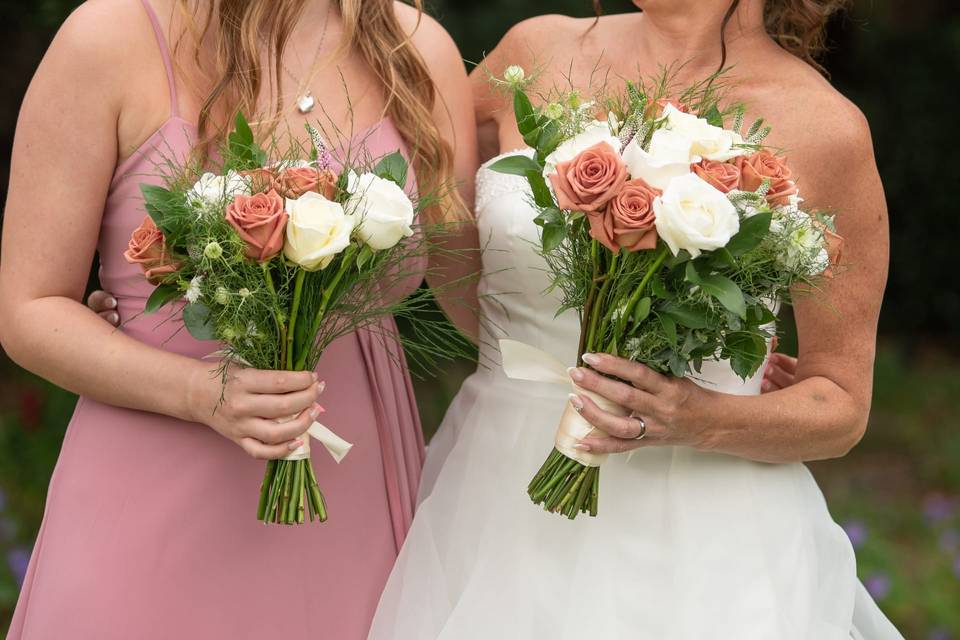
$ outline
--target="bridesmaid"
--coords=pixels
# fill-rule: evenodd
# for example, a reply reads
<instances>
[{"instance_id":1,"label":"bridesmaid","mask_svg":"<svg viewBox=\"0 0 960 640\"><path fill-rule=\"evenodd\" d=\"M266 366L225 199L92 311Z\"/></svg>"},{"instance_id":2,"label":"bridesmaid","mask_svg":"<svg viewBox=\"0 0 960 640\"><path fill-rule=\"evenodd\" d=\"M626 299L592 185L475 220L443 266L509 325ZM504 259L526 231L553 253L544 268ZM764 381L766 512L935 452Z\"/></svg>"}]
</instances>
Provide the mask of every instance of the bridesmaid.
<instances>
[{"instance_id":1,"label":"bridesmaid","mask_svg":"<svg viewBox=\"0 0 960 640\"><path fill-rule=\"evenodd\" d=\"M69 18L51 45L26 95L17 129L0 267L0 337L7 353L22 366L80 395L51 483L45 516L8 637L14 639L72 638L78 640L263 637L364 639L379 595L412 518L424 446L407 369L370 332L356 332L331 345L314 374L232 370L222 405L217 363L201 359L217 345L195 341L173 323L139 315L151 288L122 256L129 235L145 216L138 188L166 159L212 148L237 108L256 115L268 130L302 132L304 119L328 117L374 157L398 148L407 149L424 190L473 175L477 157L470 91L458 50L443 29L416 9L386 0L90 0ZM264 527L254 516L264 459L283 457L296 447L315 410L326 380L325 421L357 446L339 468L319 452L314 459L332 517L322 526ZM101 279L118 301L117 311L128 321L119 332L81 303L94 250L101 254ZM472 267L431 259L430 277L446 282ZM443 209L462 218L473 193L465 189ZM447 306L468 331L477 323L464 309ZM323 104L308 115L309 95ZM462 243L475 242L466 223ZM283 425L271 419L299 415Z\"/></svg>"}]
</instances>

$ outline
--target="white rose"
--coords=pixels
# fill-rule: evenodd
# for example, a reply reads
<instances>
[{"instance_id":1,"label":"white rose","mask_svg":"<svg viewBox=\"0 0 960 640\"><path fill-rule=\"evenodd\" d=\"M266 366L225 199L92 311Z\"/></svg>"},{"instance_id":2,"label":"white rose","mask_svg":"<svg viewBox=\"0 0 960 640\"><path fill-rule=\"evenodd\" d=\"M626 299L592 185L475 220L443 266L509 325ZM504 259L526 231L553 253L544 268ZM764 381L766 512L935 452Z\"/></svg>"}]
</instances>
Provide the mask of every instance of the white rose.
<instances>
[{"instance_id":1,"label":"white rose","mask_svg":"<svg viewBox=\"0 0 960 640\"><path fill-rule=\"evenodd\" d=\"M669 103L664 109L663 116L667 118L666 129L686 137L691 141L691 156L697 155L710 160L719 161L726 161L746 153L745 149L733 147L742 143L743 139L738 133L709 124L707 120L679 110Z\"/></svg>"},{"instance_id":2,"label":"white rose","mask_svg":"<svg viewBox=\"0 0 960 640\"><path fill-rule=\"evenodd\" d=\"M653 204L656 218L655 223L658 234L667 244L675 256L684 248L695 258L704 250L712 250L725 246L739 229L739 218L735 208L723 193L693 173L672 180L662 195L656 198Z\"/></svg>"},{"instance_id":3,"label":"white rose","mask_svg":"<svg viewBox=\"0 0 960 640\"><path fill-rule=\"evenodd\" d=\"M684 137L662 129L655 132L651 139L651 152L645 151L635 137L623 151L623 159L633 179L641 178L653 187L664 190L674 178L686 175L691 173L690 162L699 162L699 158L690 159L690 141Z\"/></svg>"},{"instance_id":4,"label":"white rose","mask_svg":"<svg viewBox=\"0 0 960 640\"><path fill-rule=\"evenodd\" d=\"M396 183L369 173L358 176L352 172L348 179L348 190L351 194L346 205L350 214L356 221L358 235L372 250L380 250L392 248L403 238L413 235L412 225L414 218L413 204L404 192Z\"/></svg>"},{"instance_id":5,"label":"white rose","mask_svg":"<svg viewBox=\"0 0 960 640\"><path fill-rule=\"evenodd\" d=\"M585 150L601 142L606 142L617 151L621 146L619 138L612 134L609 123L605 121L595 120L588 124L584 131L566 141L560 145L550 154L545 158L544 177L548 176L556 171L556 167L563 162L568 162L572 160Z\"/></svg>"},{"instance_id":6,"label":"white rose","mask_svg":"<svg viewBox=\"0 0 960 640\"><path fill-rule=\"evenodd\" d=\"M250 185L247 179L235 171L230 171L224 177L207 172L203 174L191 189L188 195L191 199L200 204L216 205L227 199L231 199L235 196L241 194L250 195Z\"/></svg>"},{"instance_id":7,"label":"white rose","mask_svg":"<svg viewBox=\"0 0 960 640\"><path fill-rule=\"evenodd\" d=\"M286 239L284 247L284 254L288 259L309 271L316 271L324 268L340 253L349 246L354 224L354 218L347 215L339 203L333 202L314 192L307 192L297 200L286 200L286 207L289 217L286 229Z\"/></svg>"}]
</instances>

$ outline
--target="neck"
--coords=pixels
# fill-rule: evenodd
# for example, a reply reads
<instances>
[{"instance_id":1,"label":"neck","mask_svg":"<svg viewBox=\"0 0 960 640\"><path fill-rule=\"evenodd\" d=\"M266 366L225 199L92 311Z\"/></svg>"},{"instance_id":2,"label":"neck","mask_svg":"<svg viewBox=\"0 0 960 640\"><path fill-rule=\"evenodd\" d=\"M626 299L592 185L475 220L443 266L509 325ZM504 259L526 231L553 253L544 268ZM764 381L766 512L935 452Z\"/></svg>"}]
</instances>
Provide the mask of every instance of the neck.
<instances>
[{"instance_id":1,"label":"neck","mask_svg":"<svg viewBox=\"0 0 960 640\"><path fill-rule=\"evenodd\" d=\"M728 66L737 58L737 53L745 48L772 43L765 30L763 16L763 0L740 0L738 7L723 24L733 0L652 0L636 4L643 6L643 13L637 31L640 54L647 54L649 59L665 64L677 63L685 65L684 75L711 73L719 67L721 60L721 31L726 45Z\"/></svg>"}]
</instances>

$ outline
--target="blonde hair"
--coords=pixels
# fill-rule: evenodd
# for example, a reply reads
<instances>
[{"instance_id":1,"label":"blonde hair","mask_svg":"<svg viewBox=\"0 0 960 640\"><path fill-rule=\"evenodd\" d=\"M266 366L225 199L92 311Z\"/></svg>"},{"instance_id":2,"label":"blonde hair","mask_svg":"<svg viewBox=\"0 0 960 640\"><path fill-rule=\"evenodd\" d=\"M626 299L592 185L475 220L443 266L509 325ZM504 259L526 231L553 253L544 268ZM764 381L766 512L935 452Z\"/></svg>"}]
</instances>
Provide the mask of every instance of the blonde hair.
<instances>
[{"instance_id":1,"label":"blonde hair","mask_svg":"<svg viewBox=\"0 0 960 640\"><path fill-rule=\"evenodd\" d=\"M205 71L210 89L202 103L198 123L198 151L204 156L224 135L225 126L237 112L256 114L261 123L279 123L284 106L279 92L275 92L270 114L258 113L258 103L266 81L276 82L282 73L282 60L289 38L308 0L207 0L206 15L197 20L200 0L178 0L195 46L194 61L203 70L200 44L213 29L216 46L214 69ZM433 117L434 107L440 98L426 64L397 19L393 0L331 0L342 16L343 32L339 53L356 50L382 84L385 98L384 114L390 118L406 143L421 193L445 197L447 219L464 220L469 212L453 185L454 150L442 137ZM264 38L268 44L268 74L261 66L261 54ZM422 0L412 0L419 14L423 13ZM430 216L439 217L441 213L433 210Z\"/></svg>"}]
</instances>

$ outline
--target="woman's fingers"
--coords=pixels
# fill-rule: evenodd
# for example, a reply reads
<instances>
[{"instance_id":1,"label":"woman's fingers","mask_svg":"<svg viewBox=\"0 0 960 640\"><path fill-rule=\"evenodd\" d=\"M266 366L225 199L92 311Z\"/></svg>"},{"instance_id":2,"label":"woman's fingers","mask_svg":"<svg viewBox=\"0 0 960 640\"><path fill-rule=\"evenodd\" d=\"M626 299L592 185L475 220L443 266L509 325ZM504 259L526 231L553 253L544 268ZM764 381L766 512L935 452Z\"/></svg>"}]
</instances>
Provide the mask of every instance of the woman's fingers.
<instances>
[{"instance_id":1,"label":"woman's fingers","mask_svg":"<svg viewBox=\"0 0 960 640\"><path fill-rule=\"evenodd\" d=\"M575 394L570 394L571 405L582 415L585 420L595 427L614 437L628 440L637 438L642 430L640 421L635 418L627 416L618 416L601 409L587 396Z\"/></svg>"},{"instance_id":2,"label":"woman's fingers","mask_svg":"<svg viewBox=\"0 0 960 640\"><path fill-rule=\"evenodd\" d=\"M271 445L266 444L256 439L248 437L244 437L239 440L240 445L251 457L262 460L280 459L290 455L290 453L301 445L303 441L298 441L288 444ZM297 446L289 446L294 444Z\"/></svg>"},{"instance_id":3,"label":"woman's fingers","mask_svg":"<svg viewBox=\"0 0 960 640\"><path fill-rule=\"evenodd\" d=\"M262 419L254 419L251 423L251 431L248 435L268 445L280 445L301 438L311 426L315 418L314 410L302 412L293 419L285 421Z\"/></svg>"},{"instance_id":4,"label":"woman's fingers","mask_svg":"<svg viewBox=\"0 0 960 640\"><path fill-rule=\"evenodd\" d=\"M305 410L309 410L319 400L322 389L320 383L315 383L303 390L281 394L251 394L244 403L244 412L257 417L271 419L285 419L298 414Z\"/></svg>"},{"instance_id":5,"label":"woman's fingers","mask_svg":"<svg viewBox=\"0 0 960 640\"><path fill-rule=\"evenodd\" d=\"M614 376L622 380L630 382L638 388L643 389L651 393L657 393L666 383L666 378L646 366L639 363L607 354L588 353L582 356L583 361L593 369L602 373Z\"/></svg>"},{"instance_id":6,"label":"woman's fingers","mask_svg":"<svg viewBox=\"0 0 960 640\"><path fill-rule=\"evenodd\" d=\"M102 290L96 290L90 294L87 300L87 306L91 309L99 314L117 309L117 301L113 296Z\"/></svg>"},{"instance_id":7,"label":"woman's fingers","mask_svg":"<svg viewBox=\"0 0 960 640\"><path fill-rule=\"evenodd\" d=\"M242 369L235 372L236 379L242 384L244 389L252 393L267 394L285 394L305 390L318 381L315 372L299 371L269 371L253 369Z\"/></svg>"},{"instance_id":8,"label":"woman's fingers","mask_svg":"<svg viewBox=\"0 0 960 640\"><path fill-rule=\"evenodd\" d=\"M115 327L119 326L120 321L119 314L115 311L104 311L97 314L106 321Z\"/></svg>"},{"instance_id":9,"label":"woman's fingers","mask_svg":"<svg viewBox=\"0 0 960 640\"><path fill-rule=\"evenodd\" d=\"M639 409L633 405L640 404L650 395L630 385L602 376L595 372L584 368L571 368L568 372L572 380L580 387L593 392L621 406L633 409Z\"/></svg>"},{"instance_id":10,"label":"woman's fingers","mask_svg":"<svg viewBox=\"0 0 960 640\"><path fill-rule=\"evenodd\" d=\"M797 363L798 363L797 358L781 353L772 353L769 360L769 363L781 369L785 372L791 375L796 375Z\"/></svg>"}]
</instances>

